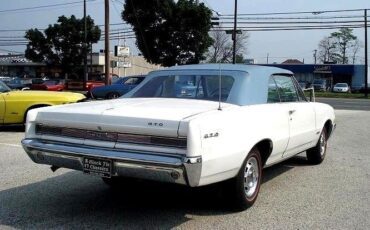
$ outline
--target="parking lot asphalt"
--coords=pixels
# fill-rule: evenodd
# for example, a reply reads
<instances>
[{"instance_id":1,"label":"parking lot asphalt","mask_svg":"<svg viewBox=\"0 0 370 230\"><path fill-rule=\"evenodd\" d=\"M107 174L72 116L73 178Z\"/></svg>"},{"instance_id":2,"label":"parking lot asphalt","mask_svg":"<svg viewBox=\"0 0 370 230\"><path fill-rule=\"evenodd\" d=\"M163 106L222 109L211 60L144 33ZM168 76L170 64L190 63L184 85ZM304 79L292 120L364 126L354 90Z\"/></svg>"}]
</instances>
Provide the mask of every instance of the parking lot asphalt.
<instances>
[{"instance_id":1,"label":"parking lot asphalt","mask_svg":"<svg viewBox=\"0 0 370 230\"><path fill-rule=\"evenodd\" d=\"M232 212L223 203L223 197L218 187L214 186L193 189L180 186L142 181L129 181L117 190L112 190L102 182L100 178L85 175L81 173L65 169L61 169L53 173L48 166L35 164L26 155L19 143L24 134L20 126L0 128L0 229L81 229L103 229L107 228L118 229L368 229L370 225L370 152L369 138L370 132L370 112L360 111L339 111L337 113L337 130L329 143L327 157L321 165L315 166L307 164L303 153L288 161L263 170L263 182L258 199L253 207L243 212Z\"/></svg>"},{"instance_id":2,"label":"parking lot asphalt","mask_svg":"<svg viewBox=\"0 0 370 230\"><path fill-rule=\"evenodd\" d=\"M341 110L355 110L370 111L370 99L355 99L335 98L316 98L316 101L319 102L325 103L330 105L336 109Z\"/></svg>"}]
</instances>

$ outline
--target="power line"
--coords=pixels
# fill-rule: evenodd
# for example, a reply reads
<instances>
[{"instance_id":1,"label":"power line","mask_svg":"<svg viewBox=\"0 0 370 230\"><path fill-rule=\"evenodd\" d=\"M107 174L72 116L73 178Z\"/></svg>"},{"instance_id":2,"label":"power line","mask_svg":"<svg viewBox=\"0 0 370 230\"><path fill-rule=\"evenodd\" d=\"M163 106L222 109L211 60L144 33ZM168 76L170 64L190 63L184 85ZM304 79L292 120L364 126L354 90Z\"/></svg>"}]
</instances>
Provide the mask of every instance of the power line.
<instances>
[{"instance_id":1,"label":"power line","mask_svg":"<svg viewBox=\"0 0 370 230\"><path fill-rule=\"evenodd\" d=\"M349 27L331 27L327 26L329 27L316 27L312 28L308 27L304 27L286 28L259 28L255 29L247 28L245 27L243 28L237 27L243 31L251 32L268 31L285 31L304 30L329 30L333 29L350 28L362 28L365 26ZM225 28L225 30L229 30L233 28L230 27L229 28ZM218 31L222 31L224 30L220 30ZM212 31L214 31L213 29Z\"/></svg>"},{"instance_id":2,"label":"power line","mask_svg":"<svg viewBox=\"0 0 370 230\"><path fill-rule=\"evenodd\" d=\"M333 19L340 19L359 18L364 18L363 16L359 15L349 15L345 16L318 16L300 17L242 17L244 16L238 17L238 20L282 20L293 19L302 20L315 19L320 20ZM233 19L233 17L229 16L219 16L220 19ZM370 19L370 16L368 16L369 17Z\"/></svg>"},{"instance_id":3,"label":"power line","mask_svg":"<svg viewBox=\"0 0 370 230\"><path fill-rule=\"evenodd\" d=\"M366 9L349 9L345 10L333 10L315 11L304 11L286 12L276 12L258 13L251 13L237 14L240 16L255 16L262 15L260 16L267 15L285 15L304 14L311 14L316 15L324 13L328 13L345 12L357 12L365 10ZM235 14L226 14L222 16L232 16ZM367 10L369 10L368 8Z\"/></svg>"},{"instance_id":4,"label":"power line","mask_svg":"<svg viewBox=\"0 0 370 230\"><path fill-rule=\"evenodd\" d=\"M14 12L28 10L40 9L44 9L54 7L70 5L81 4L84 2L82 1L74 1L76 2L71 2L55 4L47 5L43 5L31 7L18 8L14 9L10 9L0 10L0 13L9 12ZM96 1L94 0L88 0L89 2L92 1Z\"/></svg>"},{"instance_id":5,"label":"power line","mask_svg":"<svg viewBox=\"0 0 370 230\"><path fill-rule=\"evenodd\" d=\"M342 23L346 24L347 23L362 23L365 21L361 20L359 21L279 21L262 21L264 22L258 21L251 21L247 22L243 21L242 22L238 22L238 24L338 24ZM220 21L220 24L233 24L233 22L231 21Z\"/></svg>"},{"instance_id":6,"label":"power line","mask_svg":"<svg viewBox=\"0 0 370 230\"><path fill-rule=\"evenodd\" d=\"M14 53L23 54L23 52L20 52L12 50L4 49L0 48L0 51L6 51L4 52Z\"/></svg>"}]
</instances>

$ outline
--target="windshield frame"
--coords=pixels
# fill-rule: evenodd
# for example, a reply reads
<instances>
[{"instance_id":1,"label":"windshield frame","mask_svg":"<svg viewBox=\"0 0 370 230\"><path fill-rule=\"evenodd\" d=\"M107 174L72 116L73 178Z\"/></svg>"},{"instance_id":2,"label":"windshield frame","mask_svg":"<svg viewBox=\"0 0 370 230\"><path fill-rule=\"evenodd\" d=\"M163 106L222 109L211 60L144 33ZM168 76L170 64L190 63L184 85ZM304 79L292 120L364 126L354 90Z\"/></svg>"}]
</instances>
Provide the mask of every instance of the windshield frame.
<instances>
[{"instance_id":1,"label":"windshield frame","mask_svg":"<svg viewBox=\"0 0 370 230\"><path fill-rule=\"evenodd\" d=\"M0 80L0 83L1 87L5 88L5 91L0 91L0 95L2 93L6 93L11 91L11 88L7 86L4 82Z\"/></svg>"}]
</instances>

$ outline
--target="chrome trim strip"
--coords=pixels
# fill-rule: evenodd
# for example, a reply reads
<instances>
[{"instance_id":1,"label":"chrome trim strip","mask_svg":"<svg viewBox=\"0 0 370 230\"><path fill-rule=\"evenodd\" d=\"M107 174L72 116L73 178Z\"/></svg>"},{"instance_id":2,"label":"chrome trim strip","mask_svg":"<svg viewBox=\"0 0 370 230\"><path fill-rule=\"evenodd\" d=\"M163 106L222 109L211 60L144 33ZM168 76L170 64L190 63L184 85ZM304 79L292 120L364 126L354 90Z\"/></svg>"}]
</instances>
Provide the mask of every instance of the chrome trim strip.
<instances>
[{"instance_id":1,"label":"chrome trim strip","mask_svg":"<svg viewBox=\"0 0 370 230\"><path fill-rule=\"evenodd\" d=\"M183 149L187 148L187 138L177 138L171 137L155 136L138 134L134 134L113 132L108 132L82 129L66 127L61 127L45 125L38 123L36 126L35 131L37 135L46 135L64 137L69 137L81 139L92 140L97 140L113 142L120 143L126 143L139 144L151 146L158 146L178 148Z\"/></svg>"},{"instance_id":2,"label":"chrome trim strip","mask_svg":"<svg viewBox=\"0 0 370 230\"><path fill-rule=\"evenodd\" d=\"M124 176L140 178L187 185L194 187L199 185L202 163L201 157L194 157L188 158L183 155L127 151L121 150L88 146L59 142L54 142L38 139L24 139L22 142L23 147L29 156L35 163L51 165L83 171L83 167L82 163L84 157L93 157L112 160L114 165L112 175L115 176Z\"/></svg>"}]
</instances>

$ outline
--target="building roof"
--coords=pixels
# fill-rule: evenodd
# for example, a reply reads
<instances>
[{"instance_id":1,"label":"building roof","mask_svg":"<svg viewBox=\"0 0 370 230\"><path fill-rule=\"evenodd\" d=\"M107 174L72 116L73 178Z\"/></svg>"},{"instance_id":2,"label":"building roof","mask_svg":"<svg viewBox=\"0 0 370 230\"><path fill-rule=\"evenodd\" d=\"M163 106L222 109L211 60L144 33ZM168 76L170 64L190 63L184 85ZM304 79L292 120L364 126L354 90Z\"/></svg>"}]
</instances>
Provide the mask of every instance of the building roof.
<instances>
[{"instance_id":1,"label":"building roof","mask_svg":"<svg viewBox=\"0 0 370 230\"><path fill-rule=\"evenodd\" d=\"M32 61L28 59L22 54L17 55L13 54L8 54L10 55L0 55L0 65L5 66L24 65L28 66L33 65L44 65L46 64L33 62Z\"/></svg>"}]
</instances>

